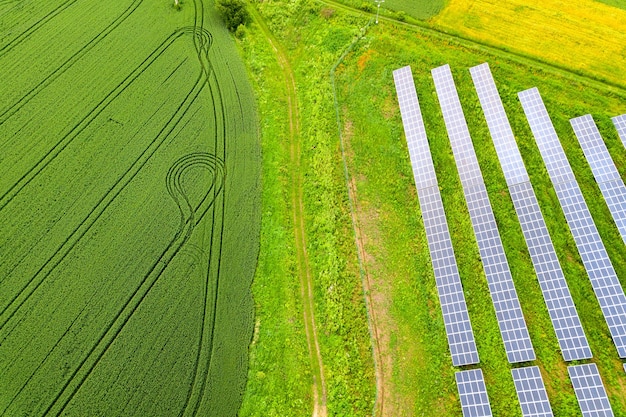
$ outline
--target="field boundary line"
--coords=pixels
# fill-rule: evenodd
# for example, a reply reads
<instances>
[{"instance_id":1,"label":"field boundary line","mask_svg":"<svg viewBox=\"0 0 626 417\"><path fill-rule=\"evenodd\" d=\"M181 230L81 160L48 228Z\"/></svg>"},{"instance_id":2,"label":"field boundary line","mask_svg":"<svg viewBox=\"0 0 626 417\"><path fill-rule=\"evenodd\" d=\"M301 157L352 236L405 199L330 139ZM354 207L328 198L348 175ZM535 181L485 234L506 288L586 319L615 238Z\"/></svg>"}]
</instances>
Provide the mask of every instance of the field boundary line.
<instances>
[{"instance_id":1,"label":"field boundary line","mask_svg":"<svg viewBox=\"0 0 626 417\"><path fill-rule=\"evenodd\" d=\"M305 330L311 361L311 368L313 375L313 417L327 417L327 389L314 311L313 280L306 245L306 233L304 219L303 190L302 177L300 170L300 139L301 135L300 120L297 98L295 77L289 61L281 45L269 29L260 13L253 4L249 3L253 20L258 24L266 39L274 51L276 59L284 74L287 92L289 125L289 139L291 170L291 193L296 253L297 257L296 262L300 280Z\"/></svg>"},{"instance_id":2,"label":"field boundary line","mask_svg":"<svg viewBox=\"0 0 626 417\"><path fill-rule=\"evenodd\" d=\"M453 42L461 46L483 51L487 53L505 58L516 63L536 68L599 89L610 92L626 99L626 84L621 84L597 77L582 71L574 70L546 60L530 55L505 49L499 46L451 32L423 23L404 22L388 16L379 15L379 20L388 22L429 35L448 42ZM369 16L375 16L375 14L340 3L334 0L315 0L321 3L354 14Z\"/></svg>"}]
</instances>

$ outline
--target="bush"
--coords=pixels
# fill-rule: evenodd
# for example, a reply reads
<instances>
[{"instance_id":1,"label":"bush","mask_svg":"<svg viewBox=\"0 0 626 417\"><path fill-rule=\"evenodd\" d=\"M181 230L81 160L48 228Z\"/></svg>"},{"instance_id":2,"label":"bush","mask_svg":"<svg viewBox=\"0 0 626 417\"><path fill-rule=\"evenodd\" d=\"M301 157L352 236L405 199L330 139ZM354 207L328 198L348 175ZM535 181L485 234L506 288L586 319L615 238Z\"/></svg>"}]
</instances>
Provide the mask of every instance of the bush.
<instances>
[{"instance_id":1,"label":"bush","mask_svg":"<svg viewBox=\"0 0 626 417\"><path fill-rule=\"evenodd\" d=\"M235 32L240 25L246 25L250 19L250 15L246 9L245 4L242 0L218 0L216 6L224 21L227 27L231 32Z\"/></svg>"}]
</instances>

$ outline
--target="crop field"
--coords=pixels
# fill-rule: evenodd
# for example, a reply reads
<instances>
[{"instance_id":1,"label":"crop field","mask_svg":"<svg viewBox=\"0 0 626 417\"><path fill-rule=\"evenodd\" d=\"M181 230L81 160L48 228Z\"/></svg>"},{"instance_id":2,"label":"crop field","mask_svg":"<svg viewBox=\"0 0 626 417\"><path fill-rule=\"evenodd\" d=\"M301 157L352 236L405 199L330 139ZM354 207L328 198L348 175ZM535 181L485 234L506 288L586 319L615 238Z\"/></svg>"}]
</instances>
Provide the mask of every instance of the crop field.
<instances>
[{"instance_id":1,"label":"crop field","mask_svg":"<svg viewBox=\"0 0 626 417\"><path fill-rule=\"evenodd\" d=\"M624 27L626 13L624 2L613 1L608 3L622 8L612 7L594 0L579 0L572 8L572 3L564 0L533 1L511 0L502 1L484 0L451 0L440 14L431 21L434 25L450 33L457 34L509 50L538 58L565 68L587 74L598 79L625 87L626 73L626 34Z\"/></svg>"},{"instance_id":2,"label":"crop field","mask_svg":"<svg viewBox=\"0 0 626 417\"><path fill-rule=\"evenodd\" d=\"M148 416L236 415L244 391L253 309L250 286L256 265L260 219L260 157L252 92L229 35L207 0L186 0L178 10L168 1L149 0L105 1L82 0L2 1L0 8L0 328L0 415L19 416L103 415Z\"/></svg>"}]
</instances>

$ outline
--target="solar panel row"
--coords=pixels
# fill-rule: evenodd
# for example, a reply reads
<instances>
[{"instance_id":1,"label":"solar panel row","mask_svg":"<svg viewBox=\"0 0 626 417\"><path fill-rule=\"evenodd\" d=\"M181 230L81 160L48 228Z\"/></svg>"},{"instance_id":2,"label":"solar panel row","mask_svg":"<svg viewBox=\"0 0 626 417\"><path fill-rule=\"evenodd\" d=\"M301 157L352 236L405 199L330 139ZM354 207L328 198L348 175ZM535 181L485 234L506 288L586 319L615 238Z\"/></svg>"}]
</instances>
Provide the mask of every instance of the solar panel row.
<instances>
[{"instance_id":1,"label":"solar panel row","mask_svg":"<svg viewBox=\"0 0 626 417\"><path fill-rule=\"evenodd\" d=\"M469 69L495 146L497 155L503 170L530 255L542 292L563 356L566 361L590 358L592 354L551 239L507 117L501 99L487 63Z\"/></svg>"},{"instance_id":2,"label":"solar panel row","mask_svg":"<svg viewBox=\"0 0 626 417\"><path fill-rule=\"evenodd\" d=\"M626 188L593 119L591 115L585 115L577 118L571 119L570 122L601 191L624 242L626 242Z\"/></svg>"},{"instance_id":3,"label":"solar panel row","mask_svg":"<svg viewBox=\"0 0 626 417\"><path fill-rule=\"evenodd\" d=\"M569 366L568 371L583 417L610 417L614 416L613 412L608 399L607 394L601 379L596 365L592 363L583 365Z\"/></svg>"},{"instance_id":4,"label":"solar panel row","mask_svg":"<svg viewBox=\"0 0 626 417\"><path fill-rule=\"evenodd\" d=\"M461 403L462 411L464 417L490 417L492 414L484 380L481 369L471 370L456 372L455 377Z\"/></svg>"},{"instance_id":5,"label":"solar panel row","mask_svg":"<svg viewBox=\"0 0 626 417\"><path fill-rule=\"evenodd\" d=\"M535 88L519 93L519 97L562 208L596 295L620 357L626 357L626 298L595 225L557 136L546 109L537 89Z\"/></svg>"},{"instance_id":6,"label":"solar panel row","mask_svg":"<svg viewBox=\"0 0 626 417\"><path fill-rule=\"evenodd\" d=\"M549 402L546 390L539 368L535 366L530 367L511 369L515 387L522 411L523 417L553 417L553 413Z\"/></svg>"},{"instance_id":7,"label":"solar panel row","mask_svg":"<svg viewBox=\"0 0 626 417\"><path fill-rule=\"evenodd\" d=\"M483 179L470 136L449 66L445 65L431 71L453 151L479 250L508 360L512 363L530 361L536 358L514 284Z\"/></svg>"},{"instance_id":8,"label":"solar panel row","mask_svg":"<svg viewBox=\"0 0 626 417\"><path fill-rule=\"evenodd\" d=\"M393 72L406 137L426 233L449 345L454 366L458 366L478 363L479 359L456 262L431 156L411 70L408 66Z\"/></svg>"},{"instance_id":9,"label":"solar panel row","mask_svg":"<svg viewBox=\"0 0 626 417\"><path fill-rule=\"evenodd\" d=\"M617 116L613 118L612 119L617 131L620 138L625 147L626 147L626 114L622 114L624 115Z\"/></svg>"}]
</instances>

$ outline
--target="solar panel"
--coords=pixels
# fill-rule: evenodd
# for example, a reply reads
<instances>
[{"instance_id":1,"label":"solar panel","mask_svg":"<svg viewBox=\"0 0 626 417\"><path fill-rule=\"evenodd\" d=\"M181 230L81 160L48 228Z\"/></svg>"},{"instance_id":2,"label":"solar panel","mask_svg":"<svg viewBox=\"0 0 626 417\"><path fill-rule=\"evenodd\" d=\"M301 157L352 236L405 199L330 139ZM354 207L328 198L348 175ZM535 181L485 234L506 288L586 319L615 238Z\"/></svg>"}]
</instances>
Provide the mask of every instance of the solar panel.
<instances>
[{"instance_id":1,"label":"solar panel","mask_svg":"<svg viewBox=\"0 0 626 417\"><path fill-rule=\"evenodd\" d=\"M583 417L605 417L614 416L613 412L608 399L607 394L601 379L596 365L592 363L583 365L569 366L568 371Z\"/></svg>"},{"instance_id":2,"label":"solar panel","mask_svg":"<svg viewBox=\"0 0 626 417\"><path fill-rule=\"evenodd\" d=\"M626 357L626 298L595 225L557 136L549 116L537 89L535 88L519 93L519 97L552 182L586 270L617 349L621 358Z\"/></svg>"},{"instance_id":3,"label":"solar panel","mask_svg":"<svg viewBox=\"0 0 626 417\"><path fill-rule=\"evenodd\" d=\"M553 413L550 405L545 387L539 368L535 366L511 369L515 387L522 411L523 417L553 417Z\"/></svg>"},{"instance_id":4,"label":"solar panel","mask_svg":"<svg viewBox=\"0 0 626 417\"><path fill-rule=\"evenodd\" d=\"M473 146L449 66L447 65L432 70L433 77L463 188L479 250L508 359L510 363L530 361L536 358L512 278L486 189Z\"/></svg>"},{"instance_id":5,"label":"solar panel","mask_svg":"<svg viewBox=\"0 0 626 417\"><path fill-rule=\"evenodd\" d=\"M531 258L563 357L567 361L591 358L592 354L573 301L536 197L517 145L496 86L490 71L489 66L485 63L470 69L471 75L500 161Z\"/></svg>"},{"instance_id":6,"label":"solar panel","mask_svg":"<svg viewBox=\"0 0 626 417\"><path fill-rule=\"evenodd\" d=\"M572 119L571 118L570 122L576 135L598 185L607 204L623 240L626 244L626 188L591 115L587 115Z\"/></svg>"},{"instance_id":7,"label":"solar panel","mask_svg":"<svg viewBox=\"0 0 626 417\"><path fill-rule=\"evenodd\" d=\"M458 270L432 160L410 66L393 71L394 78L413 171L433 268L448 341L454 366L458 366L478 363L479 359Z\"/></svg>"},{"instance_id":8,"label":"solar panel","mask_svg":"<svg viewBox=\"0 0 626 417\"><path fill-rule=\"evenodd\" d=\"M471 370L456 372L455 376L463 414L464 417L487 417L492 416L490 405L482 372L480 369Z\"/></svg>"},{"instance_id":9,"label":"solar panel","mask_svg":"<svg viewBox=\"0 0 626 417\"><path fill-rule=\"evenodd\" d=\"M622 114L624 115L617 116L613 118L612 119L617 131L620 138L625 147L626 147L626 114Z\"/></svg>"}]
</instances>

